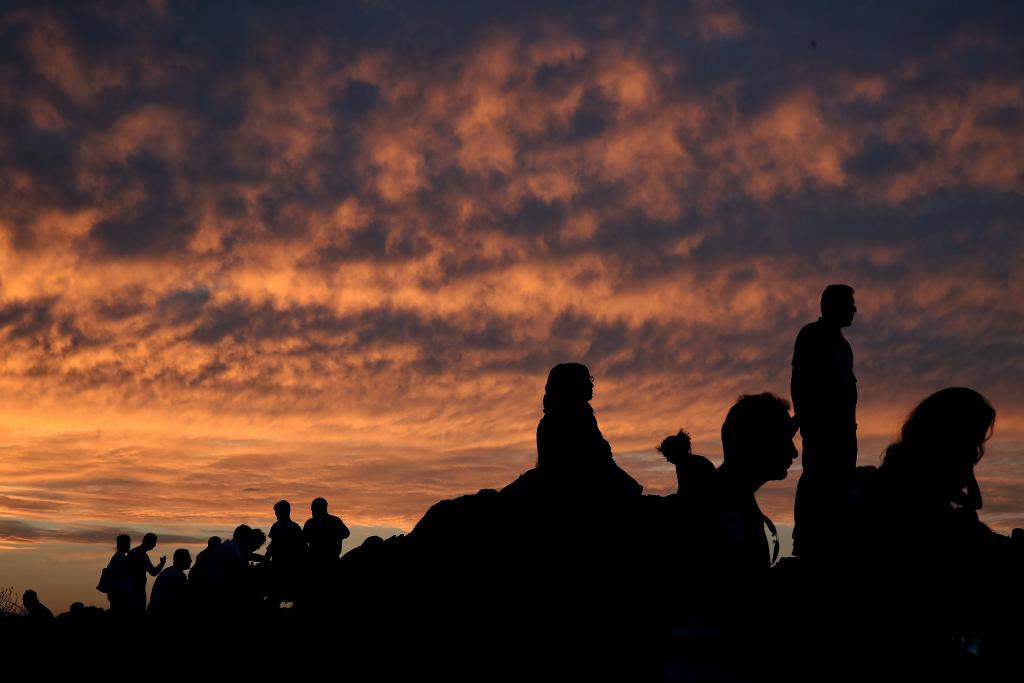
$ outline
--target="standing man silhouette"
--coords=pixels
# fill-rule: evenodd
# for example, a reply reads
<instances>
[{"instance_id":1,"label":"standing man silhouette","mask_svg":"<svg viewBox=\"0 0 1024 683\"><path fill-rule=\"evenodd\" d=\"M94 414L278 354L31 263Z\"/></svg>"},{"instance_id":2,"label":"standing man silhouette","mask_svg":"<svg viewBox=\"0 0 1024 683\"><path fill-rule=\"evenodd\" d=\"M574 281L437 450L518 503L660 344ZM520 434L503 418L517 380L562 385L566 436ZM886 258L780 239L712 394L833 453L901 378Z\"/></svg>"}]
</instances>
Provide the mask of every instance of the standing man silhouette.
<instances>
[{"instance_id":1,"label":"standing man silhouette","mask_svg":"<svg viewBox=\"0 0 1024 683\"><path fill-rule=\"evenodd\" d=\"M158 565L153 565L147 553L155 548L158 542L158 538L156 534L150 532L145 534L140 545L130 550L127 555L129 572L131 583L131 592L129 598L129 612L132 618L140 620L145 616L147 599L146 588L148 574L154 577L158 576L165 566L167 556L161 556Z\"/></svg>"},{"instance_id":2,"label":"standing man silhouette","mask_svg":"<svg viewBox=\"0 0 1024 683\"><path fill-rule=\"evenodd\" d=\"M302 531L308 547L309 560L316 565L334 564L341 554L343 540L349 537L350 531L340 518L328 513L328 502L322 496L312 500L311 507L312 517L306 521Z\"/></svg>"},{"instance_id":3,"label":"standing man silhouette","mask_svg":"<svg viewBox=\"0 0 1024 683\"><path fill-rule=\"evenodd\" d=\"M844 535L847 488L857 459L856 420L857 391L852 349L842 333L842 328L851 326L856 309L853 288L843 284L830 284L821 295L821 317L815 322L805 325L798 334L794 348L791 393L803 443L802 463L803 473L798 483L795 502L794 555L819 556L834 546Z\"/></svg>"}]
</instances>

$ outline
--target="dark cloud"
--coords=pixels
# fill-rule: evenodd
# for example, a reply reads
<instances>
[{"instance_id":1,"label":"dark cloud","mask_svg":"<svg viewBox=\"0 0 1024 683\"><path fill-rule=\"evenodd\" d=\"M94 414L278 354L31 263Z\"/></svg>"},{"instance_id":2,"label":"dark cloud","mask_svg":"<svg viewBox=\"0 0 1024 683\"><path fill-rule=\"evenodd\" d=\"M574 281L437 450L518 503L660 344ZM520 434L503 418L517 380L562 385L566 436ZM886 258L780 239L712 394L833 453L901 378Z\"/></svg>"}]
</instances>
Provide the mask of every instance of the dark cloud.
<instances>
[{"instance_id":1,"label":"dark cloud","mask_svg":"<svg viewBox=\"0 0 1024 683\"><path fill-rule=\"evenodd\" d=\"M0 505L7 509L38 513L52 513L57 512L67 504L62 501L43 498L42 499L25 496L11 496L0 494Z\"/></svg>"},{"instance_id":2,"label":"dark cloud","mask_svg":"<svg viewBox=\"0 0 1024 683\"><path fill-rule=\"evenodd\" d=\"M167 164L156 158L144 154L133 157L108 176L111 182L103 199L116 204L125 195L142 194L141 202L132 201L111 216L101 220L94 225L90 234L105 252L118 256L129 256L141 253L179 251L185 246L195 229L195 224L189 214L189 196L180 196L175 187L175 180Z\"/></svg>"},{"instance_id":3,"label":"dark cloud","mask_svg":"<svg viewBox=\"0 0 1024 683\"><path fill-rule=\"evenodd\" d=\"M200 315L204 306L210 299L211 295L209 289L202 285L197 285L193 288L175 291L167 294L159 301L158 310L160 316L166 319L171 323L178 325L192 321Z\"/></svg>"},{"instance_id":4,"label":"dark cloud","mask_svg":"<svg viewBox=\"0 0 1024 683\"><path fill-rule=\"evenodd\" d=\"M153 530L145 529L104 526L66 525L55 526L50 524L28 522L13 518L0 518L0 539L18 542L56 542L90 544L112 544L117 535L128 533L134 539L139 539L146 533ZM156 532L161 542L175 544L205 544L207 538L199 536L166 532L162 533L157 528Z\"/></svg>"},{"instance_id":5,"label":"dark cloud","mask_svg":"<svg viewBox=\"0 0 1024 683\"><path fill-rule=\"evenodd\" d=\"M0 310L0 330L4 330L9 338L16 338L32 337L48 330L53 324L55 320L54 306L56 301L52 298L23 301L13 301L5 303Z\"/></svg>"},{"instance_id":6,"label":"dark cloud","mask_svg":"<svg viewBox=\"0 0 1024 683\"><path fill-rule=\"evenodd\" d=\"M332 108L338 119L343 121L358 120L370 114L379 101L380 95L380 89L372 83L364 81L349 79L342 93L332 101Z\"/></svg>"}]
</instances>

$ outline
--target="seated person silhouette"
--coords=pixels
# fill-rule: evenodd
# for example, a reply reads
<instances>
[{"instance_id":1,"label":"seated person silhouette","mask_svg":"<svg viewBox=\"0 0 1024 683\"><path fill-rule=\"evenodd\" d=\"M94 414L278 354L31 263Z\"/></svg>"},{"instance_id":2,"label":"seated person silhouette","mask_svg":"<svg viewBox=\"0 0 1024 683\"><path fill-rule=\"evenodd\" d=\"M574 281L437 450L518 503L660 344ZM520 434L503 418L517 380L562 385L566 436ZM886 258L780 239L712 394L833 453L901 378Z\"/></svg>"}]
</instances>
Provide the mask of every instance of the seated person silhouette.
<instances>
[{"instance_id":1,"label":"seated person silhouette","mask_svg":"<svg viewBox=\"0 0 1024 683\"><path fill-rule=\"evenodd\" d=\"M677 480L677 492L680 498L689 501L706 495L713 484L715 468L711 461L703 456L693 454L690 435L683 429L676 434L665 438L657 448L670 464L675 465Z\"/></svg>"},{"instance_id":2,"label":"seated person silhouette","mask_svg":"<svg viewBox=\"0 0 1024 683\"><path fill-rule=\"evenodd\" d=\"M316 565L328 564L338 559L341 553L343 540L350 536L350 531L340 518L328 513L328 502L323 497L318 497L311 502L311 517L305 523L303 527L303 537L308 546L308 555L311 562Z\"/></svg>"},{"instance_id":3,"label":"seated person silhouette","mask_svg":"<svg viewBox=\"0 0 1024 683\"><path fill-rule=\"evenodd\" d=\"M969 388L955 387L935 392L916 406L901 428L899 440L887 447L880 467L857 467L851 499L851 517L860 541L848 548L842 565L849 573L848 585L860 589L852 593L850 612L871 622L871 647L897 655L914 666L935 666L924 675L944 674L944 666L964 659L957 644L981 638L983 645L998 642L996 631L1008 622L1005 616L1021 612L1020 557L1011 538L991 531L977 516L984 500L973 470L984 454L984 444L992 434L996 412L984 396Z\"/></svg>"},{"instance_id":4,"label":"seated person silhouette","mask_svg":"<svg viewBox=\"0 0 1024 683\"><path fill-rule=\"evenodd\" d=\"M165 620L173 620L182 619L186 616L189 607L188 594L188 578L186 574L192 564L192 560L189 550L180 548L174 551L172 559L172 566L163 570L156 579L152 590L148 609L151 616Z\"/></svg>"},{"instance_id":5,"label":"seated person silhouette","mask_svg":"<svg viewBox=\"0 0 1024 683\"><path fill-rule=\"evenodd\" d=\"M578 363L561 363L552 368L547 379L543 401L543 415L537 427L537 475L543 475L549 483L562 493L576 492L612 497L640 496L643 487L617 466L613 459L611 447L599 429L594 411L589 402L593 396L593 380L587 367ZM515 491L537 478L524 476L505 489Z\"/></svg>"},{"instance_id":6,"label":"seated person silhouette","mask_svg":"<svg viewBox=\"0 0 1024 683\"><path fill-rule=\"evenodd\" d=\"M51 611L46 606L41 603L35 590L29 589L23 592L22 600L26 613L25 618L28 625L33 626L37 626L49 624L54 621L54 616Z\"/></svg>"}]
</instances>

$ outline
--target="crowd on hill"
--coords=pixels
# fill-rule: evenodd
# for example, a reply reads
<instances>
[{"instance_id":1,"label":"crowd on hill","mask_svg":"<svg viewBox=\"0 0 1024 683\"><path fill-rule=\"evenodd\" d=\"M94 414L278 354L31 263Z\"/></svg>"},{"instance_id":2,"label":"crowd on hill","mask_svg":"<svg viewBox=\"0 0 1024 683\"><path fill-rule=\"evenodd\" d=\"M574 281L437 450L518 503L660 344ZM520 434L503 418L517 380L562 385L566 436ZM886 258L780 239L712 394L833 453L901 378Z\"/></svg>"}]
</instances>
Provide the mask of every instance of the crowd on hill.
<instances>
[{"instance_id":1,"label":"crowd on hill","mask_svg":"<svg viewBox=\"0 0 1024 683\"><path fill-rule=\"evenodd\" d=\"M97 587L109 596L109 627L140 625L233 624L276 619L283 611L342 635L347 645L387 641L397 648L423 646L453 658L470 650L491 662L543 663L546 674L616 673L631 680L754 680L763 664L783 650L794 654L790 678L826 680L869 675L885 662L921 679L975 678L1011 663L1022 634L1024 533L995 534L977 517L984 500L973 471L994 428L996 412L986 398L972 389L953 386L926 397L912 410L879 466L857 467L855 406L857 398L852 352L841 333L856 312L851 287L830 285L822 296L822 318L801 330L793 357L793 414L789 401L768 392L741 396L728 410L721 428L723 460L719 467L694 452L685 430L664 438L658 449L677 470L678 490L670 496L651 496L617 464L590 405L595 384L586 365L562 362L549 371L537 433L537 464L508 485L435 504L409 534L383 539L375 536L341 557L349 530L320 497L312 501L310 519L301 527L292 520L289 501L278 501L265 553L263 532L241 524L227 541L214 536L194 560L184 547L155 564L149 558L159 539L148 533L136 548L122 535ZM803 442L803 468L795 503L794 557L780 558L775 526L759 507L756 494L769 481L784 479L799 454L793 440L799 431ZM54 619L32 591L25 591L26 618L39 628ZM156 577L147 603L147 576Z\"/></svg>"}]
</instances>

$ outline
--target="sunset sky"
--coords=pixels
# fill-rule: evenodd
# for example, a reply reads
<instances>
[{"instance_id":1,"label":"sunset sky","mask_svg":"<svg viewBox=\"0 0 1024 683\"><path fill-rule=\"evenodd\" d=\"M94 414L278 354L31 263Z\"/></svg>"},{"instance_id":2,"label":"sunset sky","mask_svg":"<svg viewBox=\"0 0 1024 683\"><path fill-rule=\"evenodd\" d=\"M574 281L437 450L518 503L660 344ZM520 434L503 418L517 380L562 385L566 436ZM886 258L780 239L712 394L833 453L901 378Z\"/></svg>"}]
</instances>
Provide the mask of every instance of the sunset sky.
<instances>
[{"instance_id":1,"label":"sunset sky","mask_svg":"<svg viewBox=\"0 0 1024 683\"><path fill-rule=\"evenodd\" d=\"M274 501L289 498L302 522L312 497L324 496L360 538L407 531L436 500L507 484L533 464L545 374L558 361L584 361L596 379L593 406L618 463L656 495L673 491L675 474L653 447L681 426L692 431L695 450L720 461L719 428L729 405L743 392L788 392L792 343L800 326L815 319L821 289L833 281L854 285L859 313L849 330L859 384L860 464L875 464L913 404L941 387L964 384L983 392L999 411L995 435L977 471L985 496L984 520L1002 532L1024 524L1024 6L1013 2L691 2L196 2L4 2L0 16L0 587L33 588L56 613L74 599L107 606L93 587L119 533L159 532L158 557L244 523L269 529ZM762 506L782 527L790 524L799 461L789 479L762 492Z\"/></svg>"}]
</instances>

